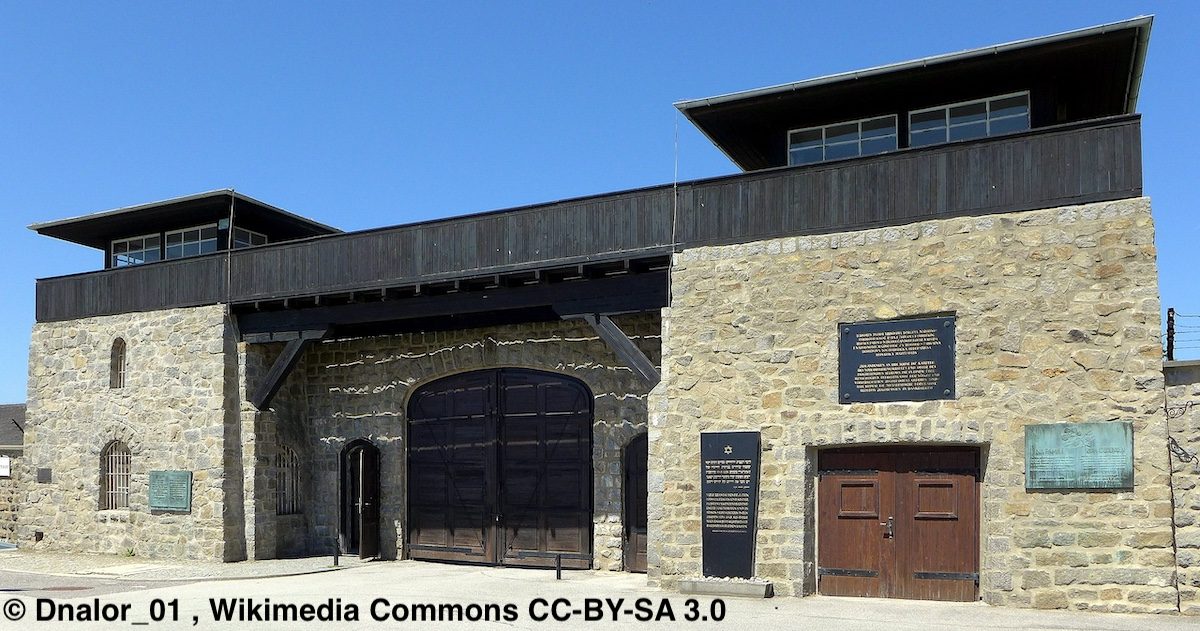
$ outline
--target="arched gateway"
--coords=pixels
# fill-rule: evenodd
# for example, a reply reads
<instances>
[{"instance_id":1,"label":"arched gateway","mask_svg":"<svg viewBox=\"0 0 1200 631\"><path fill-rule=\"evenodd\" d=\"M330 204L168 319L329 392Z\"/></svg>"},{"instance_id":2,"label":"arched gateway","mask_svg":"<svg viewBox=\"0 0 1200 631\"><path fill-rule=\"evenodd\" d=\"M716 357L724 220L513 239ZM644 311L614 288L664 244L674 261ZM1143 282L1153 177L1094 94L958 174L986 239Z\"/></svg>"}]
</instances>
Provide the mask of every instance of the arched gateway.
<instances>
[{"instance_id":1,"label":"arched gateway","mask_svg":"<svg viewBox=\"0 0 1200 631\"><path fill-rule=\"evenodd\" d=\"M543 371L503 368L457 374L418 387L408 404L408 523L406 538L410 558L487 564L553 566L561 554L563 568L589 568L592 562L592 439L593 398L589 389L577 379Z\"/></svg>"}]
</instances>

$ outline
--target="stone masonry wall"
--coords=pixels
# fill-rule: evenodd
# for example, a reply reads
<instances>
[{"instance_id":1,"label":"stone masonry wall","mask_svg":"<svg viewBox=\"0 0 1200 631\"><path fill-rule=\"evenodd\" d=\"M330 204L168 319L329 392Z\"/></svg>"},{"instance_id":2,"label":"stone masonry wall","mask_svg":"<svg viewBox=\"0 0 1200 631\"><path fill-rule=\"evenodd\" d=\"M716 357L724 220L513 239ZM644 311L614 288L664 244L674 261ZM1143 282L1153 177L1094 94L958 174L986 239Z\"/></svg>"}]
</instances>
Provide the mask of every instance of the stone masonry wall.
<instances>
[{"instance_id":1,"label":"stone masonry wall","mask_svg":"<svg viewBox=\"0 0 1200 631\"><path fill-rule=\"evenodd\" d=\"M10 469L11 475L7 477L0 477L0 541L15 542L18 515L22 500L21 493L21 485L24 480L24 473L21 468L23 463L21 450L8 450L0 449L0 458L5 457L10 458Z\"/></svg>"},{"instance_id":2,"label":"stone masonry wall","mask_svg":"<svg viewBox=\"0 0 1200 631\"><path fill-rule=\"evenodd\" d=\"M51 482L26 484L17 537L23 547L33 544L35 530L44 533L44 541L35 547L63 551L129 554L137 556L221 560L235 560L244 554L235 541L227 547L226 538L240 532L240 508L226 503L226 462L240 450L240 442L227 445L227 383L237 367L221 305L99 317L72 321L35 324L31 337L25 459L26 469L51 468ZM133 453L129 509L99 510L100 452L114 438L124 441ZM148 479L150 470L192 470L192 510L187 513L151 512L148 505ZM125 387L110 388L110 352L115 338L124 338L127 348Z\"/></svg>"},{"instance_id":3,"label":"stone masonry wall","mask_svg":"<svg viewBox=\"0 0 1200 631\"><path fill-rule=\"evenodd\" d=\"M672 275L673 306L664 312L663 381L650 396L650 580L665 587L700 573L699 431L757 429L763 436L757 574L773 581L779 594L810 594L816 589L815 456L820 447L861 444L940 443L980 445L984 454L981 508L981 596L987 603L1029 607L1124 611L1175 611L1176 601L1160 338L1160 321L1153 225L1148 198L980 217L941 220L850 233L777 239L749 244L691 249L677 255ZM956 400L842 405L837 402L838 358L837 323L956 313ZM1128 492L1025 492L1023 427L1027 424L1111 420L1133 422L1135 488Z\"/></svg>"},{"instance_id":4,"label":"stone masonry wall","mask_svg":"<svg viewBox=\"0 0 1200 631\"><path fill-rule=\"evenodd\" d=\"M257 387L284 348L285 344L242 344L238 346L241 374L239 406L243 436L242 462L245 473L243 504L246 516L247 557L261 559L332 553L335 531L316 527L312 521L317 507L324 503L336 502L336 496L317 496L314 483L316 462L312 459L315 448L308 420L304 358L299 361L272 401L269 411L258 411L249 401L249 396ZM278 515L278 458L284 446L298 455L301 486L300 513Z\"/></svg>"},{"instance_id":5,"label":"stone masonry wall","mask_svg":"<svg viewBox=\"0 0 1200 631\"><path fill-rule=\"evenodd\" d=\"M1172 437L1175 441L1172 461L1176 535L1181 609L1185 614L1200 615L1200 483L1200 388L1200 363L1188 366L1169 367L1165 371L1167 392L1166 411Z\"/></svg>"},{"instance_id":6,"label":"stone masonry wall","mask_svg":"<svg viewBox=\"0 0 1200 631\"><path fill-rule=\"evenodd\" d=\"M405 470L404 425L408 395L415 386L459 372L496 367L525 367L566 374L584 380L596 398L593 445L595 522L595 568L621 570L622 508L621 451L631 438L645 431L647 389L583 321L563 321L444 332L376 337L318 343L307 351L303 364L289 378L276 406L280 440L297 448L311 492L305 494L305 511L311 551L327 552L338 531L338 457L344 445L357 438L367 438L381 451L381 548L385 557L397 559L403 552L405 516ZM659 354L659 320L657 314L614 319L657 365ZM308 405L301 411L295 404L298 397L305 397Z\"/></svg>"}]
</instances>

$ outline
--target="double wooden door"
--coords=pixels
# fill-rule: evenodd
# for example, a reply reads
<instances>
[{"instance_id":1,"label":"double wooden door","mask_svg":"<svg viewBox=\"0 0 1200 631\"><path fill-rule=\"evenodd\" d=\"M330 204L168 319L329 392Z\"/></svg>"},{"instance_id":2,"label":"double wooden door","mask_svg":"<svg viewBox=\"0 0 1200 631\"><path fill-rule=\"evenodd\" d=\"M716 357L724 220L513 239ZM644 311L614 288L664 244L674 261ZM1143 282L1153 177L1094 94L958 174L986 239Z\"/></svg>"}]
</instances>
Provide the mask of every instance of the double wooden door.
<instances>
[{"instance_id":1,"label":"double wooden door","mask_svg":"<svg viewBox=\"0 0 1200 631\"><path fill-rule=\"evenodd\" d=\"M976 600L978 580L979 525L978 492L978 450L973 448L913 448L895 449L841 449L822 451L819 456L818 519L818 589L821 594L963 601Z\"/></svg>"},{"instance_id":2,"label":"double wooden door","mask_svg":"<svg viewBox=\"0 0 1200 631\"><path fill-rule=\"evenodd\" d=\"M564 568L588 568L592 559L592 482L591 449L592 396L582 382L559 375L526 369L497 369L458 374L420 387L410 398L408 424L408 506L407 541L410 558L489 564L553 567L560 557Z\"/></svg>"}]
</instances>

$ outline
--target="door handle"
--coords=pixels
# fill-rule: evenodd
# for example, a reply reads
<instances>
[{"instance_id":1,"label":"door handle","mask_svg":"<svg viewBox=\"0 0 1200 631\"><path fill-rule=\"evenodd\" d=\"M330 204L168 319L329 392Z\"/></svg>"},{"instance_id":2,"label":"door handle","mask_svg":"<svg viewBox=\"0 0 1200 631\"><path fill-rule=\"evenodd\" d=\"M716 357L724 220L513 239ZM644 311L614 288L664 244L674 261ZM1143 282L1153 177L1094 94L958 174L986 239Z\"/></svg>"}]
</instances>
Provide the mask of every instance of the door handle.
<instances>
[{"instance_id":1,"label":"door handle","mask_svg":"<svg viewBox=\"0 0 1200 631\"><path fill-rule=\"evenodd\" d=\"M880 525L885 527L884 534L884 538L894 538L894 516L889 516L886 522L880 522Z\"/></svg>"},{"instance_id":2,"label":"door handle","mask_svg":"<svg viewBox=\"0 0 1200 631\"><path fill-rule=\"evenodd\" d=\"M502 514L494 514L494 523L498 525L502 523L502 518L503 518Z\"/></svg>"}]
</instances>

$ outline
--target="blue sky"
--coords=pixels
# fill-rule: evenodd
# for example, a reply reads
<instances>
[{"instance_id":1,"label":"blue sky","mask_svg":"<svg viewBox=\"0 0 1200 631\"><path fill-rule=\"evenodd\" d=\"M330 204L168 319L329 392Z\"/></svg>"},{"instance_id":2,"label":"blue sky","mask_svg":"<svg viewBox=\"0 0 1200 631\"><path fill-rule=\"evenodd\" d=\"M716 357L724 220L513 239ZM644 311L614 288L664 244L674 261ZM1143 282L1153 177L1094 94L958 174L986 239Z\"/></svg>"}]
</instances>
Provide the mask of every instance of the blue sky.
<instances>
[{"instance_id":1,"label":"blue sky","mask_svg":"<svg viewBox=\"0 0 1200 631\"><path fill-rule=\"evenodd\" d=\"M674 174L676 129L681 180L731 173L737 169L673 109L673 102L1063 31L1150 13L1156 14L1139 106L1143 114L1145 191L1154 199L1163 305L1200 315L1195 250L1200 231L1194 203L1200 118L1195 110L1200 72L1200 3L1114 2L664 2L258 3L254 2L20 3L0 0L0 247L14 256L1 280L0 401L24 401L35 279L102 267L100 252L39 236L25 228L33 223L225 187L350 231L354 230L668 182ZM1200 317L1180 340L1180 357L1200 357Z\"/></svg>"}]
</instances>

